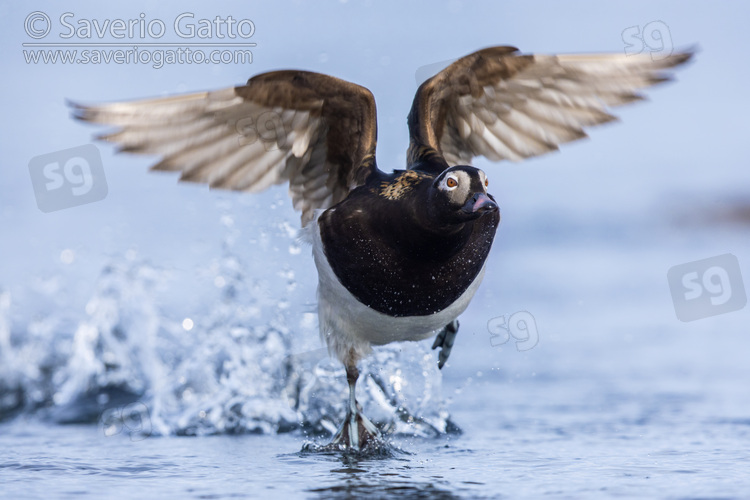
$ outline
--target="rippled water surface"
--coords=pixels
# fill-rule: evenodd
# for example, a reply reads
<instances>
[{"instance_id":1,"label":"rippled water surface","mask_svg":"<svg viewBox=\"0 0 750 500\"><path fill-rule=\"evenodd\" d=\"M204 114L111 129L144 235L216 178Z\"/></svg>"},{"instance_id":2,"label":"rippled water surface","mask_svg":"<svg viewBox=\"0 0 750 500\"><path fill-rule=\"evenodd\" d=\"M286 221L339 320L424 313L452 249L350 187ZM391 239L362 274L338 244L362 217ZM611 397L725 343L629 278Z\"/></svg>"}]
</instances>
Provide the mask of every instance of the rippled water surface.
<instances>
[{"instance_id":1,"label":"rippled water surface","mask_svg":"<svg viewBox=\"0 0 750 500\"><path fill-rule=\"evenodd\" d=\"M286 356L284 328L227 333L208 347L197 344L192 354L173 351L180 361L161 359L157 378L146 368L131 368L125 384L113 384L122 373L112 348L127 346L128 329L121 331L119 341L106 338L115 330L96 323L96 310L82 323L94 324L98 341L88 357L55 347L40 358L56 360L57 377L6 371L5 386L14 380L16 392L4 390L6 406L14 393L23 402L0 426L0 472L4 496L38 498L87 496L117 498L164 495L189 498L262 498L281 494L285 498L376 498L397 493L406 498L646 498L746 498L750 490L750 414L747 313L740 311L686 324L676 321L666 289L652 287L652 281L665 287L663 270L680 238L665 237L659 249L621 248L605 240L575 259L578 244L558 243L551 254L536 253L537 262L549 262L553 255L566 254L566 263L541 282L523 282L528 249L498 249L496 258L509 262L506 277L521 283L505 312L518 302L534 315L538 345L508 342L499 346L484 322L495 298L491 292L479 298L464 319L453 356L441 374L434 366L435 354L426 343L397 345L378 351L358 390L367 412L390 429L390 452L384 457L300 452L305 442L325 443L340 418L345 394L343 372L317 349ZM576 268L599 260L608 261L601 271L611 277L588 288L584 275L573 288L576 296L550 300L543 290L564 291ZM251 360L259 351L276 362L234 365L230 350L246 349ZM743 239L743 232L709 232L731 247ZM119 287L105 271L97 300ZM632 272L629 286L619 277L624 266ZM198 365L210 367L211 376L195 374ZM96 356L115 356L96 368ZM141 298L131 298L143 319ZM150 334L166 339L163 325ZM292 363L291 372L278 372L283 363ZM155 312L151 322L169 322ZM129 313L119 306L120 324ZM228 313L218 305L210 315ZM62 423L88 419L89 424Z\"/></svg>"},{"instance_id":2,"label":"rippled water surface","mask_svg":"<svg viewBox=\"0 0 750 500\"><path fill-rule=\"evenodd\" d=\"M636 498L745 498L750 488L748 471L750 420L721 417L705 395L664 391L645 385L637 393L617 394L597 391L595 383L583 394L559 398L567 383L524 382L519 384L477 383L455 400L455 417L464 424L465 434L455 437L397 439L389 458L361 458L330 454L299 453L303 437L293 434L130 439L125 434L107 437L95 426L52 426L20 421L0 427L0 474L3 478L3 494L9 498L70 498L82 496L120 498L168 496L186 498L260 498L281 495L285 498L374 498L394 494L408 498L537 498L542 496L577 498L625 497Z\"/></svg>"}]
</instances>

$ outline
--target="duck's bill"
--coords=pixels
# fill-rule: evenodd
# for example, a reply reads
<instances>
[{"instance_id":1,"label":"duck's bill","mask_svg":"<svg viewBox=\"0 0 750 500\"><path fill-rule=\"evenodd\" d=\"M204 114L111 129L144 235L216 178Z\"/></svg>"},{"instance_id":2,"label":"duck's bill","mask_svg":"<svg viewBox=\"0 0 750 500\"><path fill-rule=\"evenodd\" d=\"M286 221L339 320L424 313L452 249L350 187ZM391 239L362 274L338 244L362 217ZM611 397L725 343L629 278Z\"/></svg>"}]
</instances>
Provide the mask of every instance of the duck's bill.
<instances>
[{"instance_id":1,"label":"duck's bill","mask_svg":"<svg viewBox=\"0 0 750 500\"><path fill-rule=\"evenodd\" d=\"M498 205L487 195L483 193L476 193L473 197L469 199L463 207L463 211L470 213L482 213L496 211L498 210Z\"/></svg>"}]
</instances>

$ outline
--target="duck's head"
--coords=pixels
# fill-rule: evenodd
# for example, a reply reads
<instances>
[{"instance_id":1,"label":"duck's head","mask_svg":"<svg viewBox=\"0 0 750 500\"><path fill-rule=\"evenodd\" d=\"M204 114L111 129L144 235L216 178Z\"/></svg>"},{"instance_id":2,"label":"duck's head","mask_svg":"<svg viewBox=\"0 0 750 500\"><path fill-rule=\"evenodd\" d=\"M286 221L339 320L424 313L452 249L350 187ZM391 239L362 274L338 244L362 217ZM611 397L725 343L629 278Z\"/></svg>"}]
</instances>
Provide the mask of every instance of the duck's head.
<instances>
[{"instance_id":1,"label":"duck's head","mask_svg":"<svg viewBox=\"0 0 750 500\"><path fill-rule=\"evenodd\" d=\"M469 166L454 166L445 170L435 178L430 188L431 205L433 216L445 224L458 224L474 220L486 214L498 211L498 206L487 190L489 183L486 175L482 170Z\"/></svg>"}]
</instances>

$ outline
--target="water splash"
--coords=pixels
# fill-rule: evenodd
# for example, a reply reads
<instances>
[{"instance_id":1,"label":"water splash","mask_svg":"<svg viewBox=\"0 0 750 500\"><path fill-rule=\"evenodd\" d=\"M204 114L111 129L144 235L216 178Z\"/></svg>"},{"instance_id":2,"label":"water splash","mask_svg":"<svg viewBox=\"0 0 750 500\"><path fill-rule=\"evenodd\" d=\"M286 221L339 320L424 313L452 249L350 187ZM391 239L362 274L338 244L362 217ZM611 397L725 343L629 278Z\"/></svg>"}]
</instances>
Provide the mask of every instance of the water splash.
<instances>
[{"instance_id":1,"label":"water splash","mask_svg":"<svg viewBox=\"0 0 750 500\"><path fill-rule=\"evenodd\" d=\"M434 353L428 350L425 343L404 342L376 348L373 354L361 362L359 380L357 386L357 398L368 418L377 423L385 434L404 434L432 437L445 433L461 432L450 419L442 398L441 375L437 367ZM290 403L300 416L303 428L313 435L334 434L345 415L348 390L345 371L341 363L326 356L324 349L304 355L293 357L294 371L288 382L286 390Z\"/></svg>"},{"instance_id":2,"label":"water splash","mask_svg":"<svg viewBox=\"0 0 750 500\"><path fill-rule=\"evenodd\" d=\"M96 288L77 321L71 323L69 311L54 310L48 317L11 321L11 292L0 290L0 421L26 412L60 423L100 422L106 435L123 430L150 435L201 435L223 433L276 433L301 429L308 435L323 436L334 432L344 417L347 388L343 367L322 349L300 352L294 330L286 324L310 324L312 315L291 309L288 295L294 290L294 271L285 269L275 275L281 295L269 302L268 290L246 275L246 266L232 251L238 235L231 220L224 216L221 223L229 229L222 256L214 260L203 277L207 289L218 291L218 295L187 319L183 311L173 311L164 306L164 297L182 293L172 273L137 259L133 252L112 259L101 271ZM450 420L441 393L441 378L434 355L423 342L395 344L375 349L375 354L362 362L357 396L367 415L387 433L432 436L458 430Z\"/></svg>"}]
</instances>

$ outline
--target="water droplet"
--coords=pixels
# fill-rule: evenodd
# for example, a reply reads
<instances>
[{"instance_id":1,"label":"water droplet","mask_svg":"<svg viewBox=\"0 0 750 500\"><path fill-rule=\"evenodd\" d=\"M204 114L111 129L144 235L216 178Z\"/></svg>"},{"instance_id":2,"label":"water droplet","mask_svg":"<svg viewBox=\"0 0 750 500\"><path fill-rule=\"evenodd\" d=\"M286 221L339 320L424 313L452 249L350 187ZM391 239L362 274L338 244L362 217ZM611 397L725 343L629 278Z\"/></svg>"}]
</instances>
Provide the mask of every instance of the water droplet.
<instances>
[{"instance_id":1,"label":"water droplet","mask_svg":"<svg viewBox=\"0 0 750 500\"><path fill-rule=\"evenodd\" d=\"M226 227L233 227L234 223L234 220L232 216L228 215L222 215L220 219L221 224L225 226Z\"/></svg>"},{"instance_id":2,"label":"water droplet","mask_svg":"<svg viewBox=\"0 0 750 500\"><path fill-rule=\"evenodd\" d=\"M73 250L69 249L66 249L61 252L60 257L60 261L64 264L68 265L73 263L75 259L75 254Z\"/></svg>"}]
</instances>

